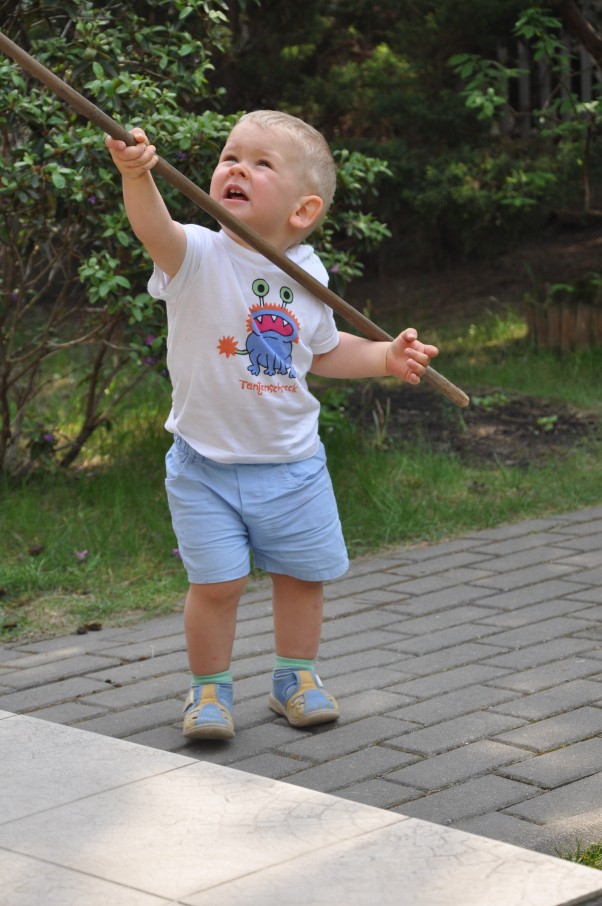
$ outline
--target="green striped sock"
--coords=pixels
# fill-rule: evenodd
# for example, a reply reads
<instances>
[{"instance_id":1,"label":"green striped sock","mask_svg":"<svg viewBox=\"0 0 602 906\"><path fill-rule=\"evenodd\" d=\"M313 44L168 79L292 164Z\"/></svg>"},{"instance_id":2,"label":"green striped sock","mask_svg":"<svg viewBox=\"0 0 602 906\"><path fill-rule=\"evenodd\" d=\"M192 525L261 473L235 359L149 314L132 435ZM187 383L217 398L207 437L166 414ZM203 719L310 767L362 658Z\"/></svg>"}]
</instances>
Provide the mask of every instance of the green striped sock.
<instances>
[{"instance_id":1,"label":"green striped sock","mask_svg":"<svg viewBox=\"0 0 602 906\"><path fill-rule=\"evenodd\" d=\"M232 674L230 670L222 672L208 675L197 675L193 673L191 677L192 686L211 684L227 683L232 684L233 680Z\"/></svg>"}]
</instances>

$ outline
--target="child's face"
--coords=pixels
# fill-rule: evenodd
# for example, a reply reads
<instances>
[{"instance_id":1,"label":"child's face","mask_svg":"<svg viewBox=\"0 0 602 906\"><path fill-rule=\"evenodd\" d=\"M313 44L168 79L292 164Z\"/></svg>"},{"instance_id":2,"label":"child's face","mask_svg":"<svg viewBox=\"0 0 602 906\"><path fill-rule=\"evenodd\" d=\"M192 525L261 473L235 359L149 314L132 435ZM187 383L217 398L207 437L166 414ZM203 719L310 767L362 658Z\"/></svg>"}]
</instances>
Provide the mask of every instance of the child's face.
<instances>
[{"instance_id":1,"label":"child's face","mask_svg":"<svg viewBox=\"0 0 602 906\"><path fill-rule=\"evenodd\" d=\"M298 169L295 163L295 154L292 139L287 135L278 131L265 129L251 122L243 122L234 127L221 154L211 181L210 196L282 252L298 238L289 218L298 210L304 194ZM238 242L243 241L226 229L227 233Z\"/></svg>"}]
</instances>

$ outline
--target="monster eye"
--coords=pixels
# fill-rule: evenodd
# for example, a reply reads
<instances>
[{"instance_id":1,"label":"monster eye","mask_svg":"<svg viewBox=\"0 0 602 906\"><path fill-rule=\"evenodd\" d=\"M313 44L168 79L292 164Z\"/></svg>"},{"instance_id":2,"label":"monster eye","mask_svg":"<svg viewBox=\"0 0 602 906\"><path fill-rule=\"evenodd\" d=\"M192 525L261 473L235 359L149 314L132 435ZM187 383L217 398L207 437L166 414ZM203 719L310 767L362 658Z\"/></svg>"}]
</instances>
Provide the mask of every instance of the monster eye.
<instances>
[{"instance_id":1,"label":"monster eye","mask_svg":"<svg viewBox=\"0 0 602 906\"><path fill-rule=\"evenodd\" d=\"M259 278L253 281L252 288L253 293L260 298L264 298L269 292L269 284L263 279Z\"/></svg>"},{"instance_id":2,"label":"monster eye","mask_svg":"<svg viewBox=\"0 0 602 906\"><path fill-rule=\"evenodd\" d=\"M283 286L280 290L280 297L284 305L292 304L294 296L293 292L290 288Z\"/></svg>"}]
</instances>

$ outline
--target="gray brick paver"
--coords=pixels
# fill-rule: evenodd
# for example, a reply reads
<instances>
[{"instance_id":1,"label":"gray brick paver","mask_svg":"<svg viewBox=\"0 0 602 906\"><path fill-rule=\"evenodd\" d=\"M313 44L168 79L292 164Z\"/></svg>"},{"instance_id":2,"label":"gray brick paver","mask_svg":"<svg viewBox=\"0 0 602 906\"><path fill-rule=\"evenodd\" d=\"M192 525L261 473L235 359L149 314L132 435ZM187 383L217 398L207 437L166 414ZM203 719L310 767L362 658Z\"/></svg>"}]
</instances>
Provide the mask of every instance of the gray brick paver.
<instances>
[{"instance_id":1,"label":"gray brick paver","mask_svg":"<svg viewBox=\"0 0 602 906\"><path fill-rule=\"evenodd\" d=\"M497 777L493 775L468 781L410 802L395 810L409 816L438 823L453 824L457 821L473 817L497 809L503 809L516 803L523 803L526 798L525 808L529 805L529 796L537 797L541 794L538 788Z\"/></svg>"},{"instance_id":2,"label":"gray brick paver","mask_svg":"<svg viewBox=\"0 0 602 906\"><path fill-rule=\"evenodd\" d=\"M391 714L401 707L416 702L415 698L391 691L386 691L378 689L369 689L350 696L338 696L339 703L341 708L341 717L339 724L346 723L379 714Z\"/></svg>"},{"instance_id":3,"label":"gray brick paver","mask_svg":"<svg viewBox=\"0 0 602 906\"><path fill-rule=\"evenodd\" d=\"M276 720L271 721L267 724L237 731L233 740L226 744L222 742L206 743L189 743L183 750L186 755L200 760L228 766L233 766L243 760L276 750L288 757L297 757L294 751L288 750L292 739L293 745L300 744L305 740L311 739L312 731L303 731L297 730Z\"/></svg>"},{"instance_id":4,"label":"gray brick paver","mask_svg":"<svg viewBox=\"0 0 602 906\"><path fill-rule=\"evenodd\" d=\"M130 736L134 733L172 722L182 711L182 702L172 698L151 704L147 704L121 711L109 712L103 715L93 718L75 721L74 725L81 729L113 737L122 738Z\"/></svg>"},{"instance_id":5,"label":"gray brick paver","mask_svg":"<svg viewBox=\"0 0 602 906\"><path fill-rule=\"evenodd\" d=\"M504 767L499 773L510 778L534 784L543 788L553 788L582 778L598 772L602 763L602 737L596 737L562 747L548 753L532 757L524 761Z\"/></svg>"},{"instance_id":6,"label":"gray brick paver","mask_svg":"<svg viewBox=\"0 0 602 906\"><path fill-rule=\"evenodd\" d=\"M82 675L92 675L102 669L110 669L121 665L121 660L116 658L92 655L75 655L77 656L51 660L25 670L17 668L8 673L2 673L2 682L16 690L49 684Z\"/></svg>"},{"instance_id":7,"label":"gray brick paver","mask_svg":"<svg viewBox=\"0 0 602 906\"><path fill-rule=\"evenodd\" d=\"M77 699L83 694L96 691L105 688L102 682L88 677L75 677L70 679L38 686L32 689L26 688L0 696L0 709L17 713L26 713L38 710L43 707L65 702L71 699Z\"/></svg>"},{"instance_id":8,"label":"gray brick paver","mask_svg":"<svg viewBox=\"0 0 602 906\"><path fill-rule=\"evenodd\" d=\"M306 767L310 766L310 763L299 758L293 759L278 753L269 752L244 758L239 761L232 762L230 766L235 769L274 779L281 779L297 771L301 771Z\"/></svg>"},{"instance_id":9,"label":"gray brick paver","mask_svg":"<svg viewBox=\"0 0 602 906\"><path fill-rule=\"evenodd\" d=\"M506 731L514 730L519 732L516 728L523 726L524 721L510 716L478 711L442 722L433 726L409 731L403 735L389 738L385 744L416 754L430 756L456 748L481 739L496 737L501 741L507 741L512 745L513 739L503 739L501 735ZM506 737L512 736L507 731Z\"/></svg>"},{"instance_id":10,"label":"gray brick paver","mask_svg":"<svg viewBox=\"0 0 602 906\"><path fill-rule=\"evenodd\" d=\"M515 729L501 732L496 736L497 740L517 746L523 746L528 749L541 753L582 740L592 737L602 732L602 709L584 706L550 718L530 723Z\"/></svg>"},{"instance_id":11,"label":"gray brick paver","mask_svg":"<svg viewBox=\"0 0 602 906\"><path fill-rule=\"evenodd\" d=\"M496 685L495 680L506 675L509 671L504 669L476 663L435 672L418 678L410 678L390 688L392 692L403 694L420 699L427 699L437 695L454 691L475 684L487 684Z\"/></svg>"},{"instance_id":12,"label":"gray brick paver","mask_svg":"<svg viewBox=\"0 0 602 906\"><path fill-rule=\"evenodd\" d=\"M566 606L571 611L573 615L581 619L590 620L594 623L602 623L602 600L598 603L589 604L582 600L582 595L574 596L570 599L565 599Z\"/></svg>"},{"instance_id":13,"label":"gray brick paver","mask_svg":"<svg viewBox=\"0 0 602 906\"><path fill-rule=\"evenodd\" d=\"M424 575L430 575L444 573L448 574L451 570L455 570L467 566L475 566L479 567L486 557L482 555L466 549L464 549L448 553L437 557L435 567L432 559L424 560L417 560L406 565L399 569L392 570L400 576L418 577Z\"/></svg>"},{"instance_id":14,"label":"gray brick paver","mask_svg":"<svg viewBox=\"0 0 602 906\"><path fill-rule=\"evenodd\" d=\"M516 762L524 762L526 751L490 740L484 739L460 747L433 757L421 759L413 764L391 772L386 775L386 780L398 782L427 791L437 790L501 768ZM529 755L526 762L532 761L533 757ZM510 779L523 779L518 776ZM503 770L505 776L509 771ZM535 781L526 780L531 783Z\"/></svg>"},{"instance_id":15,"label":"gray brick paver","mask_svg":"<svg viewBox=\"0 0 602 906\"><path fill-rule=\"evenodd\" d=\"M327 675L331 676L345 673L351 670L360 673L367 669L375 667L387 667L392 668L399 667L399 671L405 672L407 663L410 658L393 650L380 648L376 649L359 650L350 654L342 654L325 660L323 665L320 659L318 668L321 678ZM324 669L327 665L328 673Z\"/></svg>"},{"instance_id":16,"label":"gray brick paver","mask_svg":"<svg viewBox=\"0 0 602 906\"><path fill-rule=\"evenodd\" d=\"M492 594L492 590L474 585L462 584L452 587L445 587L433 593L426 592L417 594L411 601L404 603L404 612L419 616L448 608L452 606L468 604L473 602L484 603L488 596ZM398 591L403 594L409 593L403 583L391 587L391 590Z\"/></svg>"},{"instance_id":17,"label":"gray brick paver","mask_svg":"<svg viewBox=\"0 0 602 906\"><path fill-rule=\"evenodd\" d=\"M426 543L420 545L407 547L398 548L399 558L400 561L406 560L412 562L419 562L425 560L439 560L451 554L465 551L469 547L476 546L476 541L472 541L475 537L469 534L464 538L458 538L440 542L435 545L430 545Z\"/></svg>"},{"instance_id":18,"label":"gray brick paver","mask_svg":"<svg viewBox=\"0 0 602 906\"><path fill-rule=\"evenodd\" d=\"M494 706L490 709L497 713L509 714L531 720L540 720L584 705L599 703L602 698L602 684L585 680L574 680L552 688L513 699Z\"/></svg>"},{"instance_id":19,"label":"gray brick paver","mask_svg":"<svg viewBox=\"0 0 602 906\"><path fill-rule=\"evenodd\" d=\"M336 790L336 797L342 798L384 809L391 809L415 798L416 791L398 784L390 783L385 779L378 778L353 784L349 786Z\"/></svg>"},{"instance_id":20,"label":"gray brick paver","mask_svg":"<svg viewBox=\"0 0 602 906\"><path fill-rule=\"evenodd\" d=\"M113 644L117 640L121 640L125 643L128 638L128 629L124 627L105 628L101 631L60 637L52 637L48 639L34 641L15 645L12 651L16 654L37 654L41 653L56 654L60 656L69 656L77 654L93 653L103 649L109 644ZM68 655L62 654L67 651Z\"/></svg>"},{"instance_id":21,"label":"gray brick paver","mask_svg":"<svg viewBox=\"0 0 602 906\"><path fill-rule=\"evenodd\" d=\"M81 696L79 700L91 706L98 706L115 710L123 710L127 708L134 708L140 705L179 695L183 698L189 687L189 673L187 672L171 673L165 676L151 678L117 687L105 686L105 690Z\"/></svg>"},{"instance_id":22,"label":"gray brick paver","mask_svg":"<svg viewBox=\"0 0 602 906\"><path fill-rule=\"evenodd\" d=\"M507 650L501 646L496 648L486 640L482 642L465 643L442 650L414 657L407 656L400 664L400 669L411 675L424 676L438 672L442 672L454 667L459 667L484 661Z\"/></svg>"},{"instance_id":23,"label":"gray brick paver","mask_svg":"<svg viewBox=\"0 0 602 906\"><path fill-rule=\"evenodd\" d=\"M571 566L576 566L588 570L602 566L602 552L597 546L587 551L582 551L576 554L574 552L567 556L561 558L561 563Z\"/></svg>"},{"instance_id":24,"label":"gray brick paver","mask_svg":"<svg viewBox=\"0 0 602 906\"><path fill-rule=\"evenodd\" d=\"M479 685L466 687L448 693L444 692L431 699L427 699L421 702L407 705L391 712L392 716L427 726L477 711L488 709L504 713L510 713L515 701L512 693ZM499 702L507 702L510 698L509 711L504 712L504 706Z\"/></svg>"},{"instance_id":25,"label":"gray brick paver","mask_svg":"<svg viewBox=\"0 0 602 906\"><path fill-rule=\"evenodd\" d=\"M327 586L325 590L325 596L328 601L332 597L352 597L366 591L392 586L396 584L397 578L394 574L387 572L380 573L376 572L341 579L331 585Z\"/></svg>"},{"instance_id":26,"label":"gray brick paver","mask_svg":"<svg viewBox=\"0 0 602 906\"><path fill-rule=\"evenodd\" d=\"M577 568L575 574L571 577L571 581L575 582L576 585L590 586L591 585L600 586L602 583L602 567L597 567L597 568L584 571Z\"/></svg>"},{"instance_id":27,"label":"gray brick paver","mask_svg":"<svg viewBox=\"0 0 602 906\"><path fill-rule=\"evenodd\" d=\"M590 537L595 534L602 535L602 518L598 519L577 520L572 523L568 522L564 528L564 531L571 534L588 536Z\"/></svg>"},{"instance_id":28,"label":"gray brick paver","mask_svg":"<svg viewBox=\"0 0 602 906\"><path fill-rule=\"evenodd\" d=\"M577 618L586 620L591 618L584 614L577 612L567 604L566 599L551 599L540 603L504 611L499 611L483 617L482 622L487 625L496 626L502 629L511 629L553 618L565 616L572 611L572 616Z\"/></svg>"},{"instance_id":29,"label":"gray brick paver","mask_svg":"<svg viewBox=\"0 0 602 906\"><path fill-rule=\"evenodd\" d=\"M600 804L602 800L602 771L587 777L564 785L551 791L544 792L534 800L525 801L506 808L509 814L539 823L547 823L589 812L594 804Z\"/></svg>"},{"instance_id":30,"label":"gray brick paver","mask_svg":"<svg viewBox=\"0 0 602 906\"><path fill-rule=\"evenodd\" d=\"M173 653L146 658L117 666L95 671L89 674L90 678L103 682L124 683L134 682L147 677L164 675L176 671L180 671L187 668L186 653L182 650Z\"/></svg>"},{"instance_id":31,"label":"gray brick paver","mask_svg":"<svg viewBox=\"0 0 602 906\"><path fill-rule=\"evenodd\" d=\"M587 587L576 589L571 593L570 600L588 602L595 604L602 604L602 586Z\"/></svg>"},{"instance_id":32,"label":"gray brick paver","mask_svg":"<svg viewBox=\"0 0 602 906\"><path fill-rule=\"evenodd\" d=\"M499 573L513 572L520 569L532 568L539 564L545 564L554 561L571 568L578 566L569 561L574 552L567 548L544 545L525 549L518 549L504 556L495 555L490 559L486 559L481 562L481 568L490 572Z\"/></svg>"},{"instance_id":33,"label":"gray brick paver","mask_svg":"<svg viewBox=\"0 0 602 906\"><path fill-rule=\"evenodd\" d=\"M388 612L385 607L374 607L360 612L338 617L326 613L323 625L322 636L322 645L333 640L347 638L354 635L391 626L400 625L404 622L397 614Z\"/></svg>"},{"instance_id":34,"label":"gray brick paver","mask_svg":"<svg viewBox=\"0 0 602 906\"><path fill-rule=\"evenodd\" d=\"M325 620L318 672L340 702L342 715L338 724L297 731L270 710L267 701L273 657L271 590L268 579L250 580L240 606L234 656L236 737L229 743L189 743L181 734L182 702L188 679L180 601L177 612L133 626L113 627L85 635L0 646L0 710L42 717L204 761L295 783L409 816L413 815L545 851L602 828L602 610L602 504L588 509L479 530L440 543L393 547L378 556L355 559L345 579L326 585Z\"/></svg>"},{"instance_id":35,"label":"gray brick paver","mask_svg":"<svg viewBox=\"0 0 602 906\"><path fill-rule=\"evenodd\" d=\"M400 625L405 633L411 636L418 636L425 633L429 634L469 622L487 622L491 615L491 609L472 604L462 606L455 606L437 613L405 619Z\"/></svg>"},{"instance_id":36,"label":"gray brick paver","mask_svg":"<svg viewBox=\"0 0 602 906\"><path fill-rule=\"evenodd\" d=\"M399 638L397 634L380 630L374 630L354 634L350 637L336 638L322 643L320 647L320 655L322 659L352 654L372 649L386 649L393 646Z\"/></svg>"},{"instance_id":37,"label":"gray brick paver","mask_svg":"<svg viewBox=\"0 0 602 906\"><path fill-rule=\"evenodd\" d=\"M79 700L72 700L59 704L53 705L29 712L28 716L42 719L61 724L71 725L75 723L79 720L97 716L106 713L107 709L100 706L95 707L84 704Z\"/></svg>"},{"instance_id":38,"label":"gray brick paver","mask_svg":"<svg viewBox=\"0 0 602 906\"><path fill-rule=\"evenodd\" d=\"M183 651L185 646L183 631L181 630L176 634L125 644L121 643L115 646L107 648L103 653L120 661L132 662L171 653Z\"/></svg>"},{"instance_id":39,"label":"gray brick paver","mask_svg":"<svg viewBox=\"0 0 602 906\"><path fill-rule=\"evenodd\" d=\"M486 603L499 610L512 610L559 598L570 595L581 594L583 590L577 591L574 583L561 579L551 579L534 584L522 586L506 591L501 590L497 592L493 589L488 590L489 597L486 599ZM566 607L568 613L571 607Z\"/></svg>"},{"instance_id":40,"label":"gray brick paver","mask_svg":"<svg viewBox=\"0 0 602 906\"><path fill-rule=\"evenodd\" d=\"M411 756L373 745L353 753L333 759L318 765L299 770L293 770L283 778L289 783L327 792L332 792L370 778L375 778L409 761ZM415 789L407 798L413 798L423 794Z\"/></svg>"},{"instance_id":41,"label":"gray brick paver","mask_svg":"<svg viewBox=\"0 0 602 906\"><path fill-rule=\"evenodd\" d=\"M513 589L520 588L567 575L576 572L576 568L565 566L553 562L538 564L534 566L520 569L510 569L485 579L480 579L477 584L485 589L489 588L507 591Z\"/></svg>"},{"instance_id":42,"label":"gray brick paver","mask_svg":"<svg viewBox=\"0 0 602 906\"><path fill-rule=\"evenodd\" d=\"M586 657L569 657L555 661L553 664L546 664L517 672L513 672L490 679L487 684L497 687L525 693L532 693L555 686L562 682L585 677L589 677L598 681L602 681L601 665L599 660Z\"/></svg>"},{"instance_id":43,"label":"gray brick paver","mask_svg":"<svg viewBox=\"0 0 602 906\"><path fill-rule=\"evenodd\" d=\"M483 624L466 622L461 624L438 630L434 630L421 636L414 636L393 641L391 645L395 650L412 654L421 655L475 641L486 640L496 635L500 631L495 627L491 627Z\"/></svg>"},{"instance_id":44,"label":"gray brick paver","mask_svg":"<svg viewBox=\"0 0 602 906\"><path fill-rule=\"evenodd\" d=\"M498 541L492 541L475 548L476 552L489 557L501 557L518 552L531 551L535 548L542 547L548 547L550 544L550 532L541 532L527 535L513 536L504 540ZM562 546L565 541L570 541L573 536L569 534L555 533L553 537L553 544Z\"/></svg>"},{"instance_id":45,"label":"gray brick paver","mask_svg":"<svg viewBox=\"0 0 602 906\"><path fill-rule=\"evenodd\" d=\"M393 692L404 692L396 687L400 681L412 679L411 675L402 670L402 664L396 662L390 667L376 667L356 672L350 664L346 665L347 673L338 670L327 661L318 666L319 675L339 699L358 693L362 694L367 691L376 691L382 689Z\"/></svg>"},{"instance_id":46,"label":"gray brick paver","mask_svg":"<svg viewBox=\"0 0 602 906\"><path fill-rule=\"evenodd\" d=\"M556 847L548 845L542 828L527 821L516 818L502 812L490 811L479 816L454 822L453 826L457 829L489 838L506 842L529 849L542 850L552 855L557 855Z\"/></svg>"},{"instance_id":47,"label":"gray brick paver","mask_svg":"<svg viewBox=\"0 0 602 906\"><path fill-rule=\"evenodd\" d=\"M573 637L559 638L544 642L540 642L490 657L487 661L488 666L506 668L511 672L528 669L542 665L547 665L556 663L563 659L577 655L585 655L594 659L597 646L595 642Z\"/></svg>"},{"instance_id":48,"label":"gray brick paver","mask_svg":"<svg viewBox=\"0 0 602 906\"><path fill-rule=\"evenodd\" d=\"M412 729L415 725L405 721L384 716L366 718L350 724L337 727L337 732L333 733L323 729L298 742L291 742L282 747L282 751L286 754L307 758L315 762L323 762L336 757L358 751L373 743L389 740L407 729Z\"/></svg>"},{"instance_id":49,"label":"gray brick paver","mask_svg":"<svg viewBox=\"0 0 602 906\"><path fill-rule=\"evenodd\" d=\"M566 636L584 629L586 625L585 621L574 617L558 617L547 619L514 629L488 636L487 643L509 648L522 648L536 643Z\"/></svg>"}]
</instances>

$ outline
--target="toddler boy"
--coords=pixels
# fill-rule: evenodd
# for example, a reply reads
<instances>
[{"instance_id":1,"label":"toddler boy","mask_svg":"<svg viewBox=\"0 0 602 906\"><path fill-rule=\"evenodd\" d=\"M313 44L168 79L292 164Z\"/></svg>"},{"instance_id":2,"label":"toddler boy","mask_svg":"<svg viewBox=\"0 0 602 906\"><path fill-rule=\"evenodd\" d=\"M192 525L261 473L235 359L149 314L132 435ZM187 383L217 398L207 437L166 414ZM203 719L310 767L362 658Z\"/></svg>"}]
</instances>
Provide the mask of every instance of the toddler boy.
<instances>
[{"instance_id":1,"label":"toddler boy","mask_svg":"<svg viewBox=\"0 0 602 906\"><path fill-rule=\"evenodd\" d=\"M190 739L228 739L234 736L231 661L238 605L250 568L250 559L271 576L276 660L268 705L297 728L337 720L338 703L324 688L315 670L322 623L323 583L346 572L348 560L323 447L318 434L319 403L307 388L306 374L343 378L392 375L416 385L438 348L422 344L410 327L391 342L376 342L337 330L332 311L226 228L216 231L175 222L170 215L150 173L158 158L142 129L134 129L135 147L107 137L105 142L123 178L124 204L133 230L155 264L148 292L166 302L168 323L168 368L173 385L172 408L165 426L175 439L166 459L166 488L175 535L190 584L184 608L185 631L192 684L184 712L183 734ZM230 133L211 179L210 196L324 284L327 272L306 239L325 217L335 191L336 171L331 153L322 135L302 120L277 111L255 111L242 117Z\"/></svg>"}]
</instances>

